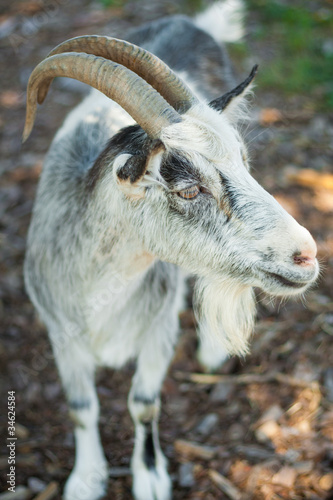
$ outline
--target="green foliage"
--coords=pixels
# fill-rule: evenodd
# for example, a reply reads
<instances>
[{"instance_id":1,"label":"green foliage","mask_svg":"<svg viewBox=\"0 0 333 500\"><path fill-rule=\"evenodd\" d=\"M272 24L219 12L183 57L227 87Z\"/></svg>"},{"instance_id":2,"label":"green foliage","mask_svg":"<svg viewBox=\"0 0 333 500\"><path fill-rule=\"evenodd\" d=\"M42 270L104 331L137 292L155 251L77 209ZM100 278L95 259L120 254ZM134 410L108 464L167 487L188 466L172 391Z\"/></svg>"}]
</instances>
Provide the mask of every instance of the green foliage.
<instances>
[{"instance_id":1,"label":"green foliage","mask_svg":"<svg viewBox=\"0 0 333 500\"><path fill-rule=\"evenodd\" d=\"M172 11L183 13L190 15L192 15L200 11L205 9L207 6L207 1L203 0L181 0L178 5L174 2L169 4L172 5ZM102 6L106 8L111 8L122 7L130 0L98 0L102 5ZM132 0L138 3L140 3L140 0Z\"/></svg>"},{"instance_id":2,"label":"green foliage","mask_svg":"<svg viewBox=\"0 0 333 500\"><path fill-rule=\"evenodd\" d=\"M203 0L185 0L184 11L188 14L194 14L204 9L205 6Z\"/></svg>"},{"instance_id":3,"label":"green foliage","mask_svg":"<svg viewBox=\"0 0 333 500\"><path fill-rule=\"evenodd\" d=\"M99 0L100 3L106 8L118 8L123 6L126 1L127 0Z\"/></svg>"},{"instance_id":4,"label":"green foliage","mask_svg":"<svg viewBox=\"0 0 333 500\"><path fill-rule=\"evenodd\" d=\"M333 108L333 52L332 45L329 50L325 49L325 41L332 40L333 26L333 11L323 7L323 2L319 2L314 6L312 2L301 2L293 1L292 5L275 0L248 0L247 4L249 12L255 13L261 27L254 33L257 39L265 42L272 53L271 63L260 70L258 77L258 83L263 86L276 87L288 94L305 94L310 95L314 93L319 106Z\"/></svg>"}]
</instances>

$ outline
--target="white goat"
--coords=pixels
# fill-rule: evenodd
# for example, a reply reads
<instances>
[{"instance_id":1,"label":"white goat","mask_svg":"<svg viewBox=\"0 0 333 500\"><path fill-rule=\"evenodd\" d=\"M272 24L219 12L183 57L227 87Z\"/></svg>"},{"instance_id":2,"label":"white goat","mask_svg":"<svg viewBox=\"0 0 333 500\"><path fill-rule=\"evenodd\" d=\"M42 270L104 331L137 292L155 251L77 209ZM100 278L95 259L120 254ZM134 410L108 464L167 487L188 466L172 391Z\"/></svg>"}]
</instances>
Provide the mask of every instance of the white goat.
<instances>
[{"instance_id":1,"label":"white goat","mask_svg":"<svg viewBox=\"0 0 333 500\"><path fill-rule=\"evenodd\" d=\"M317 276L316 246L308 231L299 225L250 175L245 145L237 129L237 121L256 68L242 84L218 98L216 93L233 85L227 56L223 47L202 28L215 25L216 15L220 21L221 39L232 40L231 14L240 3L233 0L199 16L197 23L179 15L155 22L133 32L129 39L147 50L122 41L98 36L81 37L62 43L35 69L29 81L24 139L29 135L34 121L37 100L43 102L53 78L60 75L75 78L97 88L69 116L53 141L42 173L29 234L25 270L26 287L48 330L70 409L75 422L76 459L74 468L65 486L65 500L95 500L104 494L108 476L107 464L102 450L98 429L99 406L94 385L94 373L97 366L122 367L129 359L136 359L137 367L129 397L129 409L135 423L135 444L132 462L134 497L138 500L168 500L171 495L171 484L158 438L159 393L177 338L179 312L183 306L185 287L184 270L197 276L196 307L201 333L200 358L206 366L217 367L228 353L245 353L255 311L253 287L258 287L272 295L288 296L304 292ZM237 23L233 28L237 38L241 27Z\"/></svg>"}]
</instances>

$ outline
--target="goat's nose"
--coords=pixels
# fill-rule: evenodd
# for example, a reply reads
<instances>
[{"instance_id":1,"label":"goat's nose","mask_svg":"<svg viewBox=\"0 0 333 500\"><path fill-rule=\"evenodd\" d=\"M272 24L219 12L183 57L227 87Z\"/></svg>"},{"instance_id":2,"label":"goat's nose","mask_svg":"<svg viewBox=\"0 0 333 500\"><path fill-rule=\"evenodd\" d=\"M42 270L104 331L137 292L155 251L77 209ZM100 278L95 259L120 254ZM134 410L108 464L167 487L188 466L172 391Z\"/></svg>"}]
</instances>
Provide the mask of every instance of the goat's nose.
<instances>
[{"instance_id":1,"label":"goat's nose","mask_svg":"<svg viewBox=\"0 0 333 500\"><path fill-rule=\"evenodd\" d=\"M294 263L300 266L314 266L316 261L317 249L316 243L314 242L313 238L309 235L310 237L307 242L300 251L297 252L293 255Z\"/></svg>"}]
</instances>

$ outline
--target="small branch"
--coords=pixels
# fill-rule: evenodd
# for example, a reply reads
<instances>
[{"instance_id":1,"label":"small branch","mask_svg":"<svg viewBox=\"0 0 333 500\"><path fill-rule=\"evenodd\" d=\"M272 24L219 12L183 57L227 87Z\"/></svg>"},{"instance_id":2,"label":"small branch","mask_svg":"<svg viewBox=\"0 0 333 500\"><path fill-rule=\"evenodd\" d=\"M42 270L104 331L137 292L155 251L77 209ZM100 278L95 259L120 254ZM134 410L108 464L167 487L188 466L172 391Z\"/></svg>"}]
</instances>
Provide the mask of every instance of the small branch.
<instances>
[{"instance_id":1,"label":"small branch","mask_svg":"<svg viewBox=\"0 0 333 500\"><path fill-rule=\"evenodd\" d=\"M279 383L296 387L305 388L309 387L314 388L318 388L318 382L310 382L287 375L279 373L257 374L227 375L201 374L202 373L191 373L176 371L172 374L177 380L193 382L194 383L211 385L221 383L232 383L241 385L271 383Z\"/></svg>"},{"instance_id":2,"label":"small branch","mask_svg":"<svg viewBox=\"0 0 333 500\"><path fill-rule=\"evenodd\" d=\"M239 489L234 486L228 479L216 471L212 469L211 468L208 472L210 478L219 489L232 500L241 500L242 498L242 494Z\"/></svg>"},{"instance_id":3,"label":"small branch","mask_svg":"<svg viewBox=\"0 0 333 500\"><path fill-rule=\"evenodd\" d=\"M33 499L36 500L50 500L55 497L55 496L58 492L59 488L58 487L58 483L54 481L51 481L46 488Z\"/></svg>"},{"instance_id":4,"label":"small branch","mask_svg":"<svg viewBox=\"0 0 333 500\"><path fill-rule=\"evenodd\" d=\"M209 460L215 457L219 448L216 447L212 447L184 440L175 440L174 447L177 453L184 456L192 458L196 458L205 460Z\"/></svg>"}]
</instances>

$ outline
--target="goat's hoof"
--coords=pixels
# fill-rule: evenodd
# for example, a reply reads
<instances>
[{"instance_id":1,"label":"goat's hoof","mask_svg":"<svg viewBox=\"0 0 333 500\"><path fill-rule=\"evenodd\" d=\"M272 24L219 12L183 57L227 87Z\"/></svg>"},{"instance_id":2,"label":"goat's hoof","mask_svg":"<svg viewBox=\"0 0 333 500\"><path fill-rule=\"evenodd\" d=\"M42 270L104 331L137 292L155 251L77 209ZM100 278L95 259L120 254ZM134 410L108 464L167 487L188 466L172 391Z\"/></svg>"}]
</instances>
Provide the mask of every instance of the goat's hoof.
<instances>
[{"instance_id":1,"label":"goat's hoof","mask_svg":"<svg viewBox=\"0 0 333 500\"><path fill-rule=\"evenodd\" d=\"M63 497L64 500L99 500L106 495L108 474L107 469L101 470L100 471L96 470L84 475L79 474L73 470L72 474L69 477L65 485Z\"/></svg>"},{"instance_id":2,"label":"goat's hoof","mask_svg":"<svg viewBox=\"0 0 333 500\"><path fill-rule=\"evenodd\" d=\"M133 475L133 495L136 500L171 500L172 496L171 491L171 480L164 466L156 466L158 467L149 468L143 467L135 471Z\"/></svg>"}]
</instances>

